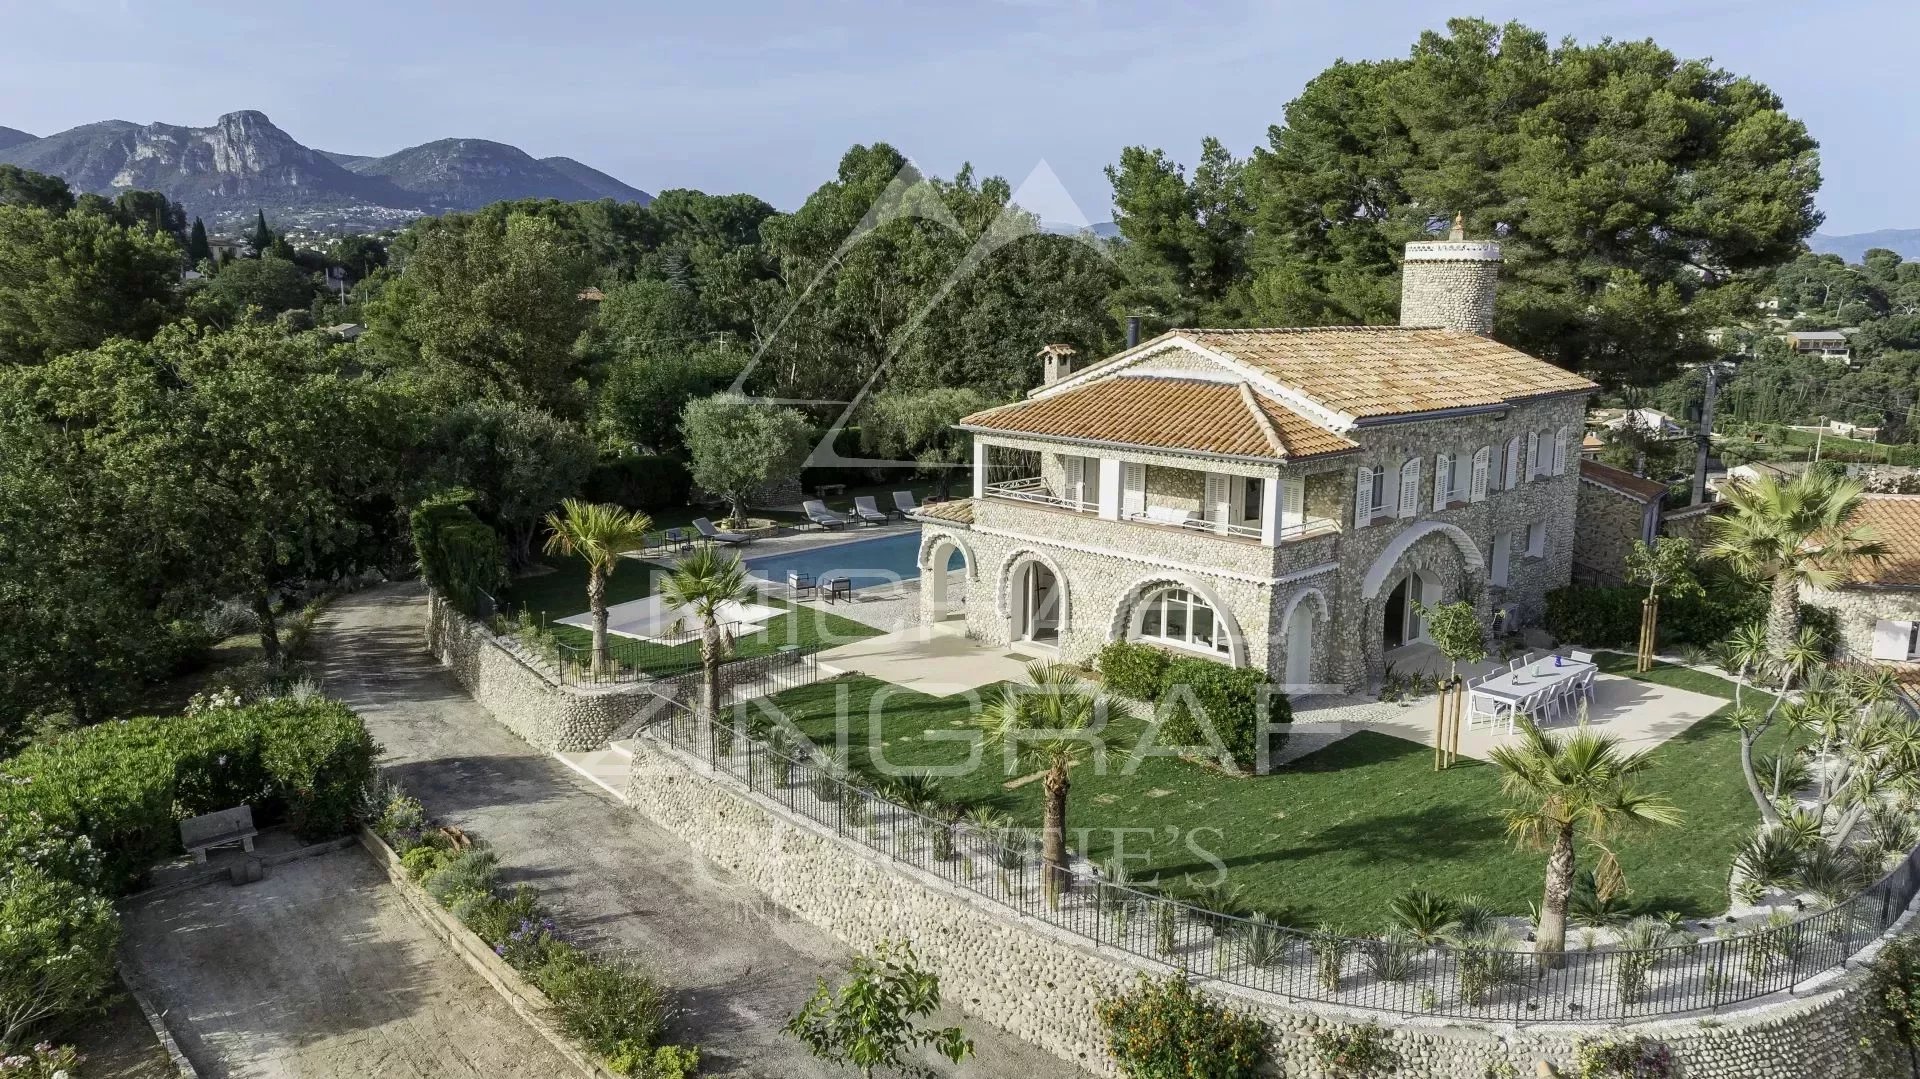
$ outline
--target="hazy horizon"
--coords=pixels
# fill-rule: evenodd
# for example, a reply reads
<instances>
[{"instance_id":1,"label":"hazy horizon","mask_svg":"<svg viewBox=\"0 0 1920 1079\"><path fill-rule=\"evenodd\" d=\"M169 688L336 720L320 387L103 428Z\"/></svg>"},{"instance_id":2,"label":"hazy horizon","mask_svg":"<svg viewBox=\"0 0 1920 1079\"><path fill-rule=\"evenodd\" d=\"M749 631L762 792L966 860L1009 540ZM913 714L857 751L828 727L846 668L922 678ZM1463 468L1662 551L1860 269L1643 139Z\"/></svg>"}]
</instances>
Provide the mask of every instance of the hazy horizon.
<instances>
[{"instance_id":1,"label":"hazy horizon","mask_svg":"<svg viewBox=\"0 0 1920 1079\"><path fill-rule=\"evenodd\" d=\"M895 9L860 0L792 12L764 2L693 11L596 2L535 5L479 0L453 13L387 10L366 0L345 0L323 9L260 9L228 0L183 11L131 0L116 5L67 1L12 12L0 50L0 124L42 136L107 118L204 126L224 112L257 108L308 147L375 155L449 136L513 143L536 157L569 156L651 192L678 187L750 192L788 210L830 177L848 145L886 140L932 173L950 177L964 162L1019 185L1041 168L1042 217L1072 223L1110 218L1110 192L1101 170L1128 144L1157 146L1190 163L1204 134L1219 136L1237 155L1248 155L1308 79L1335 60L1403 56L1418 34L1459 13L1522 21L1557 38L1652 38L1684 57L1703 57L1768 84L1821 143L1825 234L1920 227L1906 179L1920 167L1914 116L1920 89L1900 74L1920 10L1879 0L1836 11L1799 9L1780 2L1706 4L1684 14L1644 0L1609 5L1493 3L1470 10L1410 1L1318 6L1221 2L1169 12L1153 5L1013 0L948 9Z\"/></svg>"}]
</instances>

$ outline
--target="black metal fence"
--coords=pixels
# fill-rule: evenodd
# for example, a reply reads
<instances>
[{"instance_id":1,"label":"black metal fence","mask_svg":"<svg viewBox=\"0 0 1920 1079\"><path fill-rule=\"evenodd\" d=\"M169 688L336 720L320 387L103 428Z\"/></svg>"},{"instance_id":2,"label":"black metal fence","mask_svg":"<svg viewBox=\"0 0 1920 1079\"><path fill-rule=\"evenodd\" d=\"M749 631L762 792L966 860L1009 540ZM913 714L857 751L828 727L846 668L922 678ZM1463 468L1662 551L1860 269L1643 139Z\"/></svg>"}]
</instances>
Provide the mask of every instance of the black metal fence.
<instances>
[{"instance_id":1,"label":"black metal fence","mask_svg":"<svg viewBox=\"0 0 1920 1079\"><path fill-rule=\"evenodd\" d=\"M1306 932L1259 918L1218 913L1142 888L1109 882L1080 866L1065 873L1065 888L1050 898L1034 836L1025 830L982 828L960 819L899 804L862 785L783 721L774 708L751 704L758 688L784 688L770 684L730 692L721 724L711 724L682 704L647 729L652 736L703 760L720 776L837 835L1016 912L1065 929L1087 940L1255 991L1388 1013L1496 1021L1613 1021L1714 1010L1777 993L1838 966L1888 929L1920 891L1920 850L1858 896L1830 908L1734 935L1698 938L1656 949L1575 948L1552 963L1511 937L1495 934L1435 943Z\"/></svg>"}]
</instances>

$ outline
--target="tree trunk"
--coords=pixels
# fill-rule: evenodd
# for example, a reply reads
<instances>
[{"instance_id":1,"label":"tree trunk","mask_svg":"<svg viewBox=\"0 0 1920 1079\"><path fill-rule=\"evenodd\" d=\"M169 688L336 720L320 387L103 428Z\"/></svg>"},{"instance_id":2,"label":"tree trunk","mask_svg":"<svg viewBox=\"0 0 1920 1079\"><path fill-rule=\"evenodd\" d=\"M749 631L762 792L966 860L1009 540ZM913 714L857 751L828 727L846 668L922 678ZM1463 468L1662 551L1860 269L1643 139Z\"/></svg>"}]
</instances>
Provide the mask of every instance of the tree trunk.
<instances>
[{"instance_id":1,"label":"tree trunk","mask_svg":"<svg viewBox=\"0 0 1920 1079\"><path fill-rule=\"evenodd\" d=\"M730 500L730 523L734 528L744 527L747 507L745 492L735 492L729 496Z\"/></svg>"},{"instance_id":2,"label":"tree trunk","mask_svg":"<svg viewBox=\"0 0 1920 1079\"><path fill-rule=\"evenodd\" d=\"M1780 824L1778 812L1771 798L1767 797L1758 780L1753 759L1753 743L1763 731L1761 727L1750 734L1746 731L1740 731L1740 761L1743 774L1750 793L1762 817L1764 826L1770 829Z\"/></svg>"},{"instance_id":3,"label":"tree trunk","mask_svg":"<svg viewBox=\"0 0 1920 1079\"><path fill-rule=\"evenodd\" d=\"M1781 572L1772 582L1767 627L1768 651L1776 659L1784 657L1799 632L1799 585L1792 573Z\"/></svg>"},{"instance_id":4,"label":"tree trunk","mask_svg":"<svg viewBox=\"0 0 1920 1079\"><path fill-rule=\"evenodd\" d=\"M703 712L707 724L716 723L720 697L719 659L720 653L718 624L709 616L703 620L702 651L703 679Z\"/></svg>"},{"instance_id":5,"label":"tree trunk","mask_svg":"<svg viewBox=\"0 0 1920 1079\"><path fill-rule=\"evenodd\" d=\"M1574 826L1570 823L1562 826L1548 861L1536 948L1543 966L1558 968L1564 964L1566 917L1575 869Z\"/></svg>"},{"instance_id":6,"label":"tree trunk","mask_svg":"<svg viewBox=\"0 0 1920 1079\"><path fill-rule=\"evenodd\" d=\"M598 565L590 565L587 592L593 624L591 661L593 673L598 676L609 672L608 635L609 614L606 602L606 577Z\"/></svg>"},{"instance_id":7,"label":"tree trunk","mask_svg":"<svg viewBox=\"0 0 1920 1079\"><path fill-rule=\"evenodd\" d=\"M1043 824L1043 880L1048 907L1057 909L1061 895L1069 887L1070 877L1067 867L1066 823L1068 795L1070 784L1066 764L1056 764L1048 770L1044 779L1045 806Z\"/></svg>"},{"instance_id":8,"label":"tree trunk","mask_svg":"<svg viewBox=\"0 0 1920 1079\"><path fill-rule=\"evenodd\" d=\"M277 631L277 625L270 598L263 590L253 598L252 608L257 620L257 627L264 660L270 668L278 666L282 659L280 644Z\"/></svg>"}]
</instances>

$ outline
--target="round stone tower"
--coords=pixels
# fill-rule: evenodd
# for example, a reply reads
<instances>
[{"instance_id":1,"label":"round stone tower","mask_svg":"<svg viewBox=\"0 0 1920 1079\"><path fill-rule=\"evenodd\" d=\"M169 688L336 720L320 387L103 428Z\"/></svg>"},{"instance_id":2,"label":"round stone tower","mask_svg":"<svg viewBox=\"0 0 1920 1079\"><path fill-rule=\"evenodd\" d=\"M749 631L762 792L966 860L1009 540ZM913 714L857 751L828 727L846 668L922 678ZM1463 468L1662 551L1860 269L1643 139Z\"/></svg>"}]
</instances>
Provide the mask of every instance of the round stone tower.
<instances>
[{"instance_id":1,"label":"round stone tower","mask_svg":"<svg viewBox=\"0 0 1920 1079\"><path fill-rule=\"evenodd\" d=\"M1485 336L1491 334L1501 250L1497 242L1465 240L1462 219L1457 215L1446 241L1413 241L1406 245L1402 274L1401 325L1405 327L1441 326Z\"/></svg>"}]
</instances>

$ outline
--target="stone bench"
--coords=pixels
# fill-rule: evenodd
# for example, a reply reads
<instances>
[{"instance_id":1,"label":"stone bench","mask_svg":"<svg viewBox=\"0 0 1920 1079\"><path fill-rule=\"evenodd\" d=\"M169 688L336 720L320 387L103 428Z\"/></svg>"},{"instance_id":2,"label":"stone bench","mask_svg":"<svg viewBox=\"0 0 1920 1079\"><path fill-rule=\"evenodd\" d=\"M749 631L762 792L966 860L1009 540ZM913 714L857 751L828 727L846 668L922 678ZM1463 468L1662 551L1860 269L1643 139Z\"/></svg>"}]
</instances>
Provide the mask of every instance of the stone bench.
<instances>
[{"instance_id":1,"label":"stone bench","mask_svg":"<svg viewBox=\"0 0 1920 1079\"><path fill-rule=\"evenodd\" d=\"M234 808L187 818L180 822L179 828L182 845L193 855L196 862L205 864L209 848L239 843L245 852L253 852L253 838L258 835L249 806L242 805Z\"/></svg>"}]
</instances>

